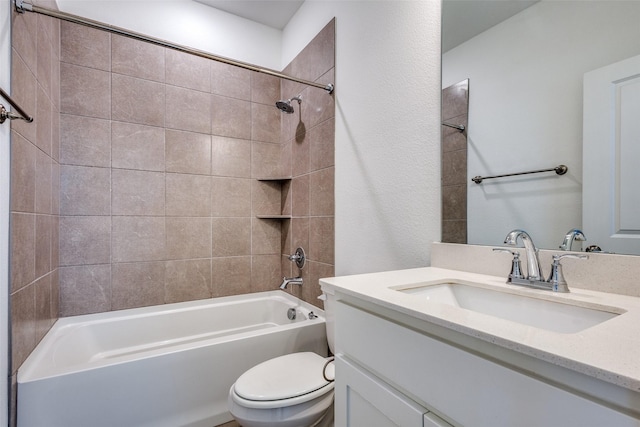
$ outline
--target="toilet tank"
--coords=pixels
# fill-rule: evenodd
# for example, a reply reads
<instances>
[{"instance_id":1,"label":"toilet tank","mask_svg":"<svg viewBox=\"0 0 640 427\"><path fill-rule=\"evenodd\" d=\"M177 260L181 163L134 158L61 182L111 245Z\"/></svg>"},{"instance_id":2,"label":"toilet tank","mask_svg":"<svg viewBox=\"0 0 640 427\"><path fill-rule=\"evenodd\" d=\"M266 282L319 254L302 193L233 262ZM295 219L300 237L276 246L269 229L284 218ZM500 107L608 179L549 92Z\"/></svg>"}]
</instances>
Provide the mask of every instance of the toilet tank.
<instances>
[{"instance_id":1,"label":"toilet tank","mask_svg":"<svg viewBox=\"0 0 640 427\"><path fill-rule=\"evenodd\" d=\"M323 301L324 305L325 322L326 326L326 331L329 348L332 354L335 354L334 348L335 326L335 294L332 289L329 289L321 284L321 288L323 293L319 298Z\"/></svg>"}]
</instances>

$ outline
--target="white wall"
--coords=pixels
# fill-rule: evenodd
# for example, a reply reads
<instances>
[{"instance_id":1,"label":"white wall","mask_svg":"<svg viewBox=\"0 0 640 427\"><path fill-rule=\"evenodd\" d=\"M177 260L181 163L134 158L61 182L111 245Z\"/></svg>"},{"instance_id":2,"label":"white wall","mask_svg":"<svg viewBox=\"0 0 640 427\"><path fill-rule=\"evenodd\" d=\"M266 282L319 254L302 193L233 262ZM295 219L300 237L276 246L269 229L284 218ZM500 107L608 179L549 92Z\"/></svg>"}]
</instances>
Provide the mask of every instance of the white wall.
<instances>
[{"instance_id":1,"label":"white wall","mask_svg":"<svg viewBox=\"0 0 640 427\"><path fill-rule=\"evenodd\" d=\"M376 271L428 265L431 241L440 241L440 0L408 0L408 1L306 1L282 33L277 49L256 53L255 59L249 59L248 50L260 50L258 42L270 42L270 40L260 40L258 36L224 41L223 34L216 46L195 46L220 55L282 70L331 19L336 16L336 275ZM146 1L146 11L136 2L58 0L59 9L184 44L183 15L192 7L198 8L200 15L212 22L204 27L226 26L237 18L226 16L222 22L217 15L199 9L204 5L193 3L187 9L184 2ZM258 53L268 54L269 58L258 58ZM277 65L268 65L269 61L276 61ZM146 12L154 19L144 18Z\"/></svg>"},{"instance_id":2,"label":"white wall","mask_svg":"<svg viewBox=\"0 0 640 427\"><path fill-rule=\"evenodd\" d=\"M281 31L233 15L190 0L135 0L131 1L113 0L57 0L58 7L62 11L92 19L214 54L271 69L280 70L281 42Z\"/></svg>"},{"instance_id":3,"label":"white wall","mask_svg":"<svg viewBox=\"0 0 640 427\"><path fill-rule=\"evenodd\" d=\"M429 265L431 241L440 241L441 232L440 219L440 1L311 1L307 0L283 32L283 64L287 64L295 55L332 17L336 16L336 149L336 240L336 275L341 275Z\"/></svg>"},{"instance_id":4,"label":"white wall","mask_svg":"<svg viewBox=\"0 0 640 427\"><path fill-rule=\"evenodd\" d=\"M8 269L9 253L9 216L10 172L10 123L6 121L0 127L0 371L4 380L0 389L0 425L4 426L8 425L8 383L10 376L8 361L9 357L8 349L9 315L8 301L9 295ZM11 49L10 45L11 29L10 21L11 5L10 0L0 0L0 85L5 91L10 93ZM0 103L4 105L8 110L12 109L4 99L0 99Z\"/></svg>"},{"instance_id":5,"label":"white wall","mask_svg":"<svg viewBox=\"0 0 640 427\"><path fill-rule=\"evenodd\" d=\"M568 229L582 226L581 198L582 186L582 79L585 72L639 53L640 27L636 22L640 12L640 2L584 1L542 1L443 55L443 88L466 78L470 79L470 106L468 136L468 177L547 168L563 163L569 167L568 175L558 177L552 174L488 181L478 185L468 181L468 214L469 242L499 246L510 229L522 228L530 232L538 247L557 248ZM588 239L590 230L584 230Z\"/></svg>"}]
</instances>

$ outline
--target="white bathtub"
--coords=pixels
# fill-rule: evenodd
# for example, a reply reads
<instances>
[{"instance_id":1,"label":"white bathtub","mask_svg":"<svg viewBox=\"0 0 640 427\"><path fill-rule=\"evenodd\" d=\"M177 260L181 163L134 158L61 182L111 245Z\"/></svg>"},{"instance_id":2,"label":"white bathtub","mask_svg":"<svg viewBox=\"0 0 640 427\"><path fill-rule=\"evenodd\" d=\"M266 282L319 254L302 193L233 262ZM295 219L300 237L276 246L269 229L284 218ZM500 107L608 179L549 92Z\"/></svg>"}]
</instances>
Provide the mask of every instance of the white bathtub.
<instances>
[{"instance_id":1,"label":"white bathtub","mask_svg":"<svg viewBox=\"0 0 640 427\"><path fill-rule=\"evenodd\" d=\"M226 405L228 389L244 371L261 362L277 356L299 351L312 351L326 356L327 348L324 312L281 291L259 293L59 319L18 371L18 427L59 427L194 426L211 427L232 420ZM296 320L288 320L287 309L296 308ZM310 310L319 315L314 319L308 319Z\"/></svg>"}]
</instances>

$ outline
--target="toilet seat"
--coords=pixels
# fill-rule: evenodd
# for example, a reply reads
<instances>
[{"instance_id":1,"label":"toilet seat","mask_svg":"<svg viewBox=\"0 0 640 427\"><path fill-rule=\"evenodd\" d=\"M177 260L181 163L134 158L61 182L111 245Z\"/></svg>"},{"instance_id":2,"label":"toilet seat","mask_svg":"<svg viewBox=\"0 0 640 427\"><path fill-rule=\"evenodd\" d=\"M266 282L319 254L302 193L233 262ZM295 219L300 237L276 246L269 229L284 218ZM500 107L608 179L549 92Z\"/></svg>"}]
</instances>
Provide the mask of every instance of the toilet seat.
<instances>
[{"instance_id":1,"label":"toilet seat","mask_svg":"<svg viewBox=\"0 0 640 427\"><path fill-rule=\"evenodd\" d=\"M264 409L286 407L303 403L314 399L332 391L334 387L333 381L327 381L322 374L328 359L311 352L290 354L272 359L262 363L245 372L232 387L232 398L237 404L249 408L259 408Z\"/></svg>"}]
</instances>

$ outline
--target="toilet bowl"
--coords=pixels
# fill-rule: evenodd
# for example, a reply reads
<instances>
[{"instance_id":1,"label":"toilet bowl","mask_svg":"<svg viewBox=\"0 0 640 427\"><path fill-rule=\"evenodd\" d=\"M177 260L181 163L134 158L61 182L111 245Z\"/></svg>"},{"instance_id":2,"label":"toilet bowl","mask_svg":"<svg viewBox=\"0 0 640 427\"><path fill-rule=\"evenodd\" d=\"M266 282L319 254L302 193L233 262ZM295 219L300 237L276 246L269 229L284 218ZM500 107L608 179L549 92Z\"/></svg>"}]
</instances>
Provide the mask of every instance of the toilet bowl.
<instances>
[{"instance_id":1,"label":"toilet bowl","mask_svg":"<svg viewBox=\"0 0 640 427\"><path fill-rule=\"evenodd\" d=\"M286 355L271 359L255 366L240 376L230 389L228 399L228 409L242 427L333 427L334 368L332 358L326 358L311 352L301 352ZM329 313L334 297L325 291L325 313L329 346L333 353L333 312Z\"/></svg>"}]
</instances>

